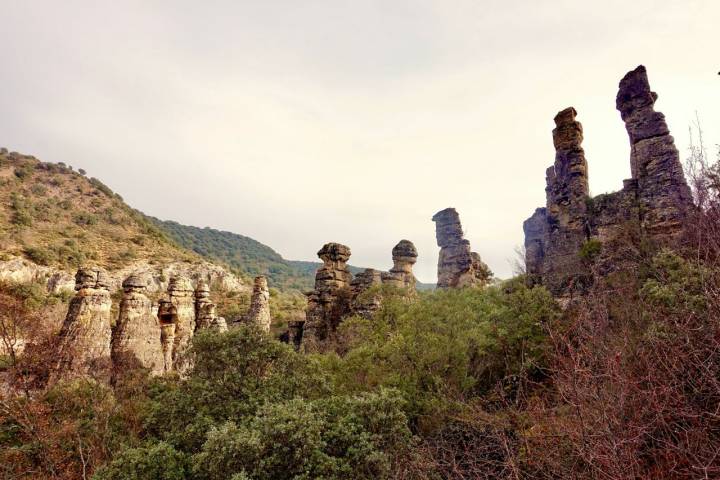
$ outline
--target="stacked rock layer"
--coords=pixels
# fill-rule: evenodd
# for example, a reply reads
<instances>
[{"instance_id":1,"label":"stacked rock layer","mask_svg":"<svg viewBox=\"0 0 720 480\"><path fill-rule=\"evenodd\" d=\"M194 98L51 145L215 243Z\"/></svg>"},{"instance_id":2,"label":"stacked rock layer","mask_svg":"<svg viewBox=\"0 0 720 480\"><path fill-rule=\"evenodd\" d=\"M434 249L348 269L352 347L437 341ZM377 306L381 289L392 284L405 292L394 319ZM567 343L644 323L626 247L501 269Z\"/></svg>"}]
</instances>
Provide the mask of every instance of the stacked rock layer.
<instances>
[{"instance_id":1,"label":"stacked rock layer","mask_svg":"<svg viewBox=\"0 0 720 480\"><path fill-rule=\"evenodd\" d=\"M577 291L583 291L593 280L595 275L607 273L623 263L620 255L611 255L624 243L616 241L622 236L643 236L659 243L672 243L682 231L682 219L692 206L692 196L684 177L678 154L662 113L653 110L658 95L651 91L645 67L639 66L620 81L616 104L629 136L631 149L630 158L632 178L624 181L622 191L589 198L587 164L581 144L583 135L582 127L575 119L575 109L567 108L556 115L553 136L556 153L555 163L546 172L546 207L538 209L524 224L526 257L526 272L531 282L544 284L555 296L567 296ZM592 246L591 240L597 242L606 251L591 272L587 256L593 249L584 249L585 245Z\"/></svg>"}]
</instances>

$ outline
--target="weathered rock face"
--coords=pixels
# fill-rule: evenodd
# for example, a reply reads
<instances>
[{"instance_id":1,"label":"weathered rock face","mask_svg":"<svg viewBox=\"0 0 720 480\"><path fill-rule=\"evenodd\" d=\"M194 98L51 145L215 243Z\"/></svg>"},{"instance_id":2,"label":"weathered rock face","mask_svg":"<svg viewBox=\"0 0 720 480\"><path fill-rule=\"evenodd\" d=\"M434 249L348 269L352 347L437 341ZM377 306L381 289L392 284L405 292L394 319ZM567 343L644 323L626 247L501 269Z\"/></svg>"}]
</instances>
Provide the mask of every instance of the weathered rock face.
<instances>
[{"instance_id":1,"label":"weathered rock face","mask_svg":"<svg viewBox=\"0 0 720 480\"><path fill-rule=\"evenodd\" d=\"M161 341L161 328L158 318L152 313L152 303L146 295L148 279L138 275L132 275L123 282L123 297L120 304L118 321L113 332L111 350L113 363L116 374L129 368L140 367L148 369L151 374L161 374L165 371L164 359Z\"/></svg>"},{"instance_id":2,"label":"weathered rock face","mask_svg":"<svg viewBox=\"0 0 720 480\"><path fill-rule=\"evenodd\" d=\"M217 317L215 304L210 299L210 290L206 280L199 280L195 289L195 301L196 329L213 328Z\"/></svg>"},{"instance_id":3,"label":"weathered rock face","mask_svg":"<svg viewBox=\"0 0 720 480\"><path fill-rule=\"evenodd\" d=\"M381 303L378 295L364 294L373 287L380 285L386 281L393 282L394 285L404 285L403 281L403 277L394 275L387 279L387 272L383 272L373 269L366 269L362 272L357 274L350 283L351 293L352 299L350 309L353 313L368 318L379 308Z\"/></svg>"},{"instance_id":4,"label":"weathered rock face","mask_svg":"<svg viewBox=\"0 0 720 480\"><path fill-rule=\"evenodd\" d=\"M159 301L158 310L158 315L161 331L161 347L163 355L164 372L170 372L174 370L174 360L175 336L177 320L177 309L170 300L163 300Z\"/></svg>"},{"instance_id":5,"label":"weathered rock face","mask_svg":"<svg viewBox=\"0 0 720 480\"><path fill-rule=\"evenodd\" d=\"M111 300L106 273L102 269L92 268L80 268L76 275L76 294L70 303L67 315L59 334L57 351L55 357L56 361L51 377L51 382L61 378L69 378L77 376L87 376L108 382L112 368L110 347L111 337Z\"/></svg>"},{"instance_id":6,"label":"weathered rock face","mask_svg":"<svg viewBox=\"0 0 720 480\"><path fill-rule=\"evenodd\" d=\"M269 301L270 297L267 280L265 276L259 276L254 278L254 283L250 307L247 318L248 323L256 325L264 331L269 332L272 320L271 318Z\"/></svg>"},{"instance_id":7,"label":"weathered rock face","mask_svg":"<svg viewBox=\"0 0 720 480\"><path fill-rule=\"evenodd\" d=\"M347 262L351 254L350 247L336 243L328 243L317 253L323 262L323 266L316 272L315 289L308 294L308 305L306 311L306 320L302 340L303 349L307 352L313 352L322 350L324 343L333 338L337 327L340 321L350 310L351 291L350 284L352 276L347 266Z\"/></svg>"},{"instance_id":8,"label":"weathered rock face","mask_svg":"<svg viewBox=\"0 0 720 480\"><path fill-rule=\"evenodd\" d=\"M175 370L179 372L184 372L188 366L184 358L184 355L189 347L193 335L196 328L196 315L194 298L194 293L191 282L188 278L180 276L175 276L170 279L168 290L169 299L174 308L174 312L176 316L173 352L173 365Z\"/></svg>"},{"instance_id":9,"label":"weathered rock face","mask_svg":"<svg viewBox=\"0 0 720 480\"><path fill-rule=\"evenodd\" d=\"M438 265L438 288L458 288L486 283L489 278L488 274L492 275L486 265L482 262L477 254L473 255L469 241L463 238L463 232L458 213L454 208L447 208L435 214L432 219L436 224L436 238L440 251Z\"/></svg>"},{"instance_id":10,"label":"weathered rock face","mask_svg":"<svg viewBox=\"0 0 720 480\"><path fill-rule=\"evenodd\" d=\"M548 169L546 175L546 207L538 209L524 224L526 256L526 271L531 281L544 284L554 295L565 296L577 290L583 290L593 278L587 259L582 257L583 246L591 239L609 247L621 234L644 235L658 242L666 242L681 232L683 212L692 207L692 197L684 178L678 154L662 114L654 111L653 106L657 96L649 87L645 68L640 66L622 79L616 101L630 138L632 179L626 180L621 191L589 199L587 165L582 147L582 127L575 119L576 113L573 108L564 109L555 118L556 127L553 131L553 139L556 150L555 164ZM608 272L611 265L620 261L605 261L606 265L595 269L594 274Z\"/></svg>"},{"instance_id":11,"label":"weathered rock face","mask_svg":"<svg viewBox=\"0 0 720 480\"><path fill-rule=\"evenodd\" d=\"M571 107L558 113L555 118L556 127L553 131L553 141L556 149L555 164L546 170L546 208L536 211L535 215L525 222L527 264L543 271L527 269L529 274L535 278L542 275L544 284L552 291L559 291L569 288L582 279L586 269L578 253L588 237L587 199L589 194L587 164L581 144L583 139L582 125L575 120L577 112Z\"/></svg>"},{"instance_id":12,"label":"weathered rock face","mask_svg":"<svg viewBox=\"0 0 720 480\"><path fill-rule=\"evenodd\" d=\"M392 250L393 268L388 272L382 274L382 283L391 285L401 288L415 289L416 281L412 269L417 260L418 254L414 244L408 240L401 240Z\"/></svg>"},{"instance_id":13,"label":"weathered rock face","mask_svg":"<svg viewBox=\"0 0 720 480\"><path fill-rule=\"evenodd\" d=\"M642 214L641 223L644 230L652 236L673 236L682 229L682 220L688 208L692 207L692 196L684 176L678 152L668 128L663 114L654 110L654 104L658 97L656 93L651 91L645 67L640 66L627 74L621 81L616 99L616 107L620 112L629 136L631 148L631 165L632 177L637 180L638 201Z\"/></svg>"}]
</instances>

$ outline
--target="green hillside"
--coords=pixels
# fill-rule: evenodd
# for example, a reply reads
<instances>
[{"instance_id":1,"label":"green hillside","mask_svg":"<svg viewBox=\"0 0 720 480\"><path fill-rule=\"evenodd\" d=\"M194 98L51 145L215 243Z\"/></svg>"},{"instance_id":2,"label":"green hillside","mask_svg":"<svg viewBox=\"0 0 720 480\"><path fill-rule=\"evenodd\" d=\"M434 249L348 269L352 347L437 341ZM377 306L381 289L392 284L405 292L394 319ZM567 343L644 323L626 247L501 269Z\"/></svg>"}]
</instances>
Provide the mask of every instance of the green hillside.
<instances>
[{"instance_id":1,"label":"green hillside","mask_svg":"<svg viewBox=\"0 0 720 480\"><path fill-rule=\"evenodd\" d=\"M251 238L235 233L213 229L208 227L202 228L183 225L173 221L163 221L153 217L148 217L149 220L178 244L206 258L229 265L250 275L267 275L271 286L281 289L309 290L313 288L315 272L320 266L321 262L297 261L287 260L271 248ZM353 274L360 272L361 268L349 266Z\"/></svg>"}]
</instances>

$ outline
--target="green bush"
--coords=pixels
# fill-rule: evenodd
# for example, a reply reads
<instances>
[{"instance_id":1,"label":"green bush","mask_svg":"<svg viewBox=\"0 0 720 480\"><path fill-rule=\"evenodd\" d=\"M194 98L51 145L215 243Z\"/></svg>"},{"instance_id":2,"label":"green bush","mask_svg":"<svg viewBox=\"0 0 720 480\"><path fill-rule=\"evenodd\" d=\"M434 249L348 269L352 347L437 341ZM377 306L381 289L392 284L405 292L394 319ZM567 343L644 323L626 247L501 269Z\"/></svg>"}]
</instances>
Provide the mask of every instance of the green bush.
<instances>
[{"instance_id":1,"label":"green bush","mask_svg":"<svg viewBox=\"0 0 720 480\"><path fill-rule=\"evenodd\" d=\"M73 222L80 226L85 226L94 225L98 223L98 217L88 212L78 212L73 215Z\"/></svg>"},{"instance_id":2,"label":"green bush","mask_svg":"<svg viewBox=\"0 0 720 480\"><path fill-rule=\"evenodd\" d=\"M309 402L301 399L263 406L254 418L241 425L229 422L209 432L202 451L194 458L195 472L199 479L223 480L234 474L245 474L250 478L271 480L323 478L366 479L389 478L392 456L406 446L410 438L407 422L401 407L402 401L396 392L382 391L377 394L366 394L355 397L337 397Z\"/></svg>"},{"instance_id":3,"label":"green bush","mask_svg":"<svg viewBox=\"0 0 720 480\"><path fill-rule=\"evenodd\" d=\"M142 447L126 449L116 456L110 464L101 469L93 476L93 480L184 480L188 478L189 466L188 459L186 455L178 451L166 442L152 442Z\"/></svg>"},{"instance_id":4,"label":"green bush","mask_svg":"<svg viewBox=\"0 0 720 480\"><path fill-rule=\"evenodd\" d=\"M20 195L13 193L11 196L11 207L13 211L11 220L14 225L21 226L31 226L33 222L31 211L31 207L28 201Z\"/></svg>"},{"instance_id":5,"label":"green bush","mask_svg":"<svg viewBox=\"0 0 720 480\"><path fill-rule=\"evenodd\" d=\"M442 420L444 412L451 411L455 403L470 395L487 394L500 380L520 375L540 375L548 345L542 324L554 321L558 316L558 307L548 292L542 287L528 288L520 282L483 289L442 290L424 294L415 302L399 296L384 297L381 309L371 320L356 317L341 324L341 337L347 344L347 353L342 357L324 357L327 368L335 372L336 385L340 391L355 392L380 386L397 388L406 399L411 419L430 426Z\"/></svg>"},{"instance_id":6,"label":"green bush","mask_svg":"<svg viewBox=\"0 0 720 480\"><path fill-rule=\"evenodd\" d=\"M580 249L579 254L580 258L585 260L590 261L594 260L601 252L602 248L602 242L597 239L587 239L583 244Z\"/></svg>"},{"instance_id":7,"label":"green bush","mask_svg":"<svg viewBox=\"0 0 720 480\"><path fill-rule=\"evenodd\" d=\"M22 181L30 177L34 170L34 166L30 164L25 164L20 166L19 166L14 169L14 175Z\"/></svg>"},{"instance_id":8,"label":"green bush","mask_svg":"<svg viewBox=\"0 0 720 480\"><path fill-rule=\"evenodd\" d=\"M51 250L41 247L25 247L23 251L24 255L30 260L39 265L49 266L49 265L53 264L56 259L56 255Z\"/></svg>"}]
</instances>

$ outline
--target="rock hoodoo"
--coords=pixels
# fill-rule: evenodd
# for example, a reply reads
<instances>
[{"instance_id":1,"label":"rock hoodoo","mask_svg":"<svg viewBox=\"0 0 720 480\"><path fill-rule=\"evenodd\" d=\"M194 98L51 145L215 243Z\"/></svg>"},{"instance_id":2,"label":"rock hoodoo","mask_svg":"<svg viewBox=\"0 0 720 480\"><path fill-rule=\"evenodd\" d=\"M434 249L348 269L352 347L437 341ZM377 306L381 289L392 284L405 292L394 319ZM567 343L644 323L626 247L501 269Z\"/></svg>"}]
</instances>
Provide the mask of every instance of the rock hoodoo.
<instances>
[{"instance_id":1,"label":"rock hoodoo","mask_svg":"<svg viewBox=\"0 0 720 480\"><path fill-rule=\"evenodd\" d=\"M159 301L158 310L158 318L161 330L161 348L163 355L164 371L167 372L173 371L174 367L173 360L174 356L175 336L177 320L177 309L170 300L164 299Z\"/></svg>"},{"instance_id":2,"label":"rock hoodoo","mask_svg":"<svg viewBox=\"0 0 720 480\"><path fill-rule=\"evenodd\" d=\"M347 262L351 254L350 248L344 245L336 243L329 243L324 245L318 254L323 263L316 273L314 290L308 294L308 303L306 311L306 320L302 337L302 347L307 352L313 352L321 350L324 342L331 340L340 321L349 312L351 295L350 283L352 276L347 266Z\"/></svg>"},{"instance_id":3,"label":"rock hoodoo","mask_svg":"<svg viewBox=\"0 0 720 480\"><path fill-rule=\"evenodd\" d=\"M682 219L684 214L692 205L692 195L684 176L678 153L663 114L654 110L654 104L658 97L656 93L651 91L645 67L641 65L621 79L615 107L619 110L629 136L631 151L630 159L632 178L637 180L637 199L642 213L641 224L644 230L652 236L672 236L682 229Z\"/></svg>"},{"instance_id":4,"label":"rock hoodoo","mask_svg":"<svg viewBox=\"0 0 720 480\"><path fill-rule=\"evenodd\" d=\"M206 280L199 279L195 291L196 330L208 328L223 332L228 329L225 319L217 316L216 305L210 299L210 289Z\"/></svg>"},{"instance_id":5,"label":"rock hoodoo","mask_svg":"<svg viewBox=\"0 0 720 480\"><path fill-rule=\"evenodd\" d=\"M247 318L248 323L256 325L264 331L269 332L272 321L270 311L270 303L269 305L270 295L267 280L265 276L256 276L254 281L250 307Z\"/></svg>"},{"instance_id":6,"label":"rock hoodoo","mask_svg":"<svg viewBox=\"0 0 720 480\"><path fill-rule=\"evenodd\" d=\"M432 219L436 224L436 236L437 244L441 248L438 263L438 288L457 288L474 285L483 285L490 279L491 273L489 269L480 259L479 255L471 251L470 242L463 237L463 232L458 213L454 208L447 208L433 215Z\"/></svg>"},{"instance_id":7,"label":"rock hoodoo","mask_svg":"<svg viewBox=\"0 0 720 480\"><path fill-rule=\"evenodd\" d=\"M408 240L401 240L392 250L393 267L390 271L382 274L382 283L392 285L401 288L406 288L415 289L416 281L412 269L417 260L418 254L414 244Z\"/></svg>"},{"instance_id":8,"label":"rock hoodoo","mask_svg":"<svg viewBox=\"0 0 720 480\"><path fill-rule=\"evenodd\" d=\"M104 270L97 268L80 268L76 275L75 295L71 300L67 314L59 335L55 366L51 376L51 381L61 378L68 378L76 376L87 376L105 381L109 380L112 365L110 344L111 340L111 307L112 303L108 286L107 276Z\"/></svg>"},{"instance_id":9,"label":"rock hoodoo","mask_svg":"<svg viewBox=\"0 0 720 480\"><path fill-rule=\"evenodd\" d=\"M179 276L175 276L170 279L168 290L168 294L170 302L174 308L173 312L175 316L175 326L173 350L173 366L176 371L183 372L187 369L187 365L185 361L184 356L189 346L196 327L196 311L194 299L194 292L191 282L187 277Z\"/></svg>"},{"instance_id":10,"label":"rock hoodoo","mask_svg":"<svg viewBox=\"0 0 720 480\"><path fill-rule=\"evenodd\" d=\"M592 239L602 248L609 246L624 232L639 228L638 233L661 242L671 241L682 229L683 212L692 207L691 194L683 175L678 153L662 114L654 111L653 106L658 96L650 90L645 68L640 66L626 75L620 82L616 103L629 135L631 147L630 159L632 178L624 181L623 190L593 198L589 197L587 164L581 144L583 136L582 126L575 120L576 112L572 107L559 112L555 118L556 127L553 131L553 139L556 151L555 164L546 170L546 207L538 209L524 224L526 256L526 271L531 282L544 284L554 295L565 296L588 285L593 279L583 247ZM613 267L597 269L602 273ZM608 266L620 262L606 262Z\"/></svg>"},{"instance_id":11,"label":"rock hoodoo","mask_svg":"<svg viewBox=\"0 0 720 480\"><path fill-rule=\"evenodd\" d=\"M113 363L116 372L120 372L128 368L139 367L148 369L151 374L161 374L165 371L164 359L161 341L161 327L157 317L152 311L152 303L146 295L148 279L138 275L132 275L123 282L123 297L120 304L118 320L112 336L111 350Z\"/></svg>"}]
</instances>

